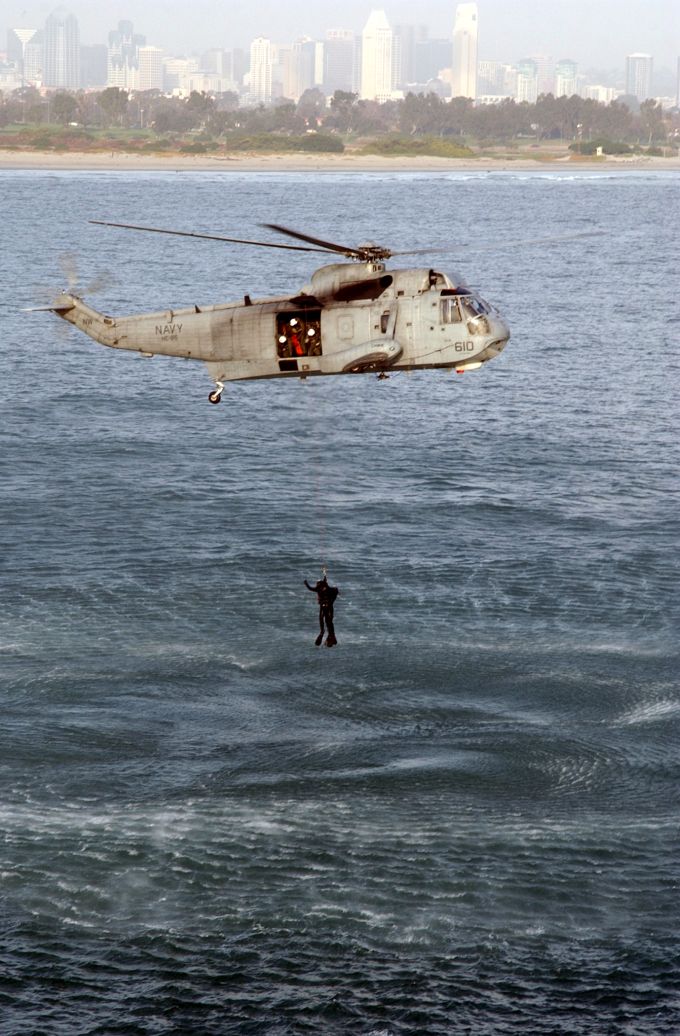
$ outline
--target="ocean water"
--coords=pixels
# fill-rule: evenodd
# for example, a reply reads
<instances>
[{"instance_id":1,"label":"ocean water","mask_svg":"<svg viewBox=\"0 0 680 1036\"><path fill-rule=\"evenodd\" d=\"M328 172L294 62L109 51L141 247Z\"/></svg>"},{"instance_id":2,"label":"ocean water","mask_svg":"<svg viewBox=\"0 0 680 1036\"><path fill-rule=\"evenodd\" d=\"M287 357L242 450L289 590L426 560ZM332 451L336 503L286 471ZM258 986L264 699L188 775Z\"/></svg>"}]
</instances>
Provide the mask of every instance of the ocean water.
<instances>
[{"instance_id":1,"label":"ocean water","mask_svg":"<svg viewBox=\"0 0 680 1036\"><path fill-rule=\"evenodd\" d=\"M668 1034L680 1032L679 650L679 432L678 174L657 172L414 174L193 174L0 172L0 832L0 1031L3 1035L126 1034L441 1036L452 1034ZM460 272L507 316L513 336L501 358L464 377L435 372L228 385L219 408L206 402L211 384L202 365L106 351L46 313L23 314L78 271L80 291L113 314L300 291L316 257L112 230L87 224L92 218L260 238L262 222L280 222L332 240L450 249L434 265ZM326 563L341 592L336 609L337 649L315 648L316 599L304 589ZM590 228L598 237L551 239Z\"/></svg>"}]
</instances>

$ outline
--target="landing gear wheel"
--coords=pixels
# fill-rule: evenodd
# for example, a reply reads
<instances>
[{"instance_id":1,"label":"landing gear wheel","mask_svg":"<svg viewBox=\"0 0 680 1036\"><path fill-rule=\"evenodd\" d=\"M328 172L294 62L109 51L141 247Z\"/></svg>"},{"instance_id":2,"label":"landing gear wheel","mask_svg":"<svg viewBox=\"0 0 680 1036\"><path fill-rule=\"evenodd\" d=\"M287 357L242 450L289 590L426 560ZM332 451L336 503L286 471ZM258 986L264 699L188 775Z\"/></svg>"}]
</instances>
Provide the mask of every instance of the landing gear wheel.
<instances>
[{"instance_id":1,"label":"landing gear wheel","mask_svg":"<svg viewBox=\"0 0 680 1036\"><path fill-rule=\"evenodd\" d=\"M211 404L217 404L221 402L222 394L220 391L214 391L209 394L208 399Z\"/></svg>"}]
</instances>

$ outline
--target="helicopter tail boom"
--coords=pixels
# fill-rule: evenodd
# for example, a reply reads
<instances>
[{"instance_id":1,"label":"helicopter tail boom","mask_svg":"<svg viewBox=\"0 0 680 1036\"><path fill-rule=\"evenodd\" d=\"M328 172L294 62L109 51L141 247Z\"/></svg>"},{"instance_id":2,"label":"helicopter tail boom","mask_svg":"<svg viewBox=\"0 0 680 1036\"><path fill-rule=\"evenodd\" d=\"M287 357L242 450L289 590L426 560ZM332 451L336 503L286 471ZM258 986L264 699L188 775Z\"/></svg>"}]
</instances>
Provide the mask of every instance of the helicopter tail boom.
<instances>
[{"instance_id":1,"label":"helicopter tail boom","mask_svg":"<svg viewBox=\"0 0 680 1036\"><path fill-rule=\"evenodd\" d=\"M63 291L47 309L83 332L98 343L111 348L137 352L145 356L164 355L203 360L208 360L214 357L210 331L210 315L196 309L118 317L112 317L93 308L76 295ZM184 344L190 332L191 342Z\"/></svg>"}]
</instances>

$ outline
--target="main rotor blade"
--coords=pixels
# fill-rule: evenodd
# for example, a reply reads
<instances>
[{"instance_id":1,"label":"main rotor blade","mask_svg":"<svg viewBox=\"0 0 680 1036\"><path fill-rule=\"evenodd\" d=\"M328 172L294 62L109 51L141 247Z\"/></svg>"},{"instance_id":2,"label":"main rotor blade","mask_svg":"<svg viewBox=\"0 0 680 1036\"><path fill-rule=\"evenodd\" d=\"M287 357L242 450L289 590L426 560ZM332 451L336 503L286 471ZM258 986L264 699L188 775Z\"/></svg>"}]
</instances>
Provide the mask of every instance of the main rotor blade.
<instances>
[{"instance_id":1,"label":"main rotor blade","mask_svg":"<svg viewBox=\"0 0 680 1036\"><path fill-rule=\"evenodd\" d=\"M477 244L473 242L453 245L450 249L446 248L433 249L430 251L444 252L450 254L458 253L463 250L468 251L494 251L511 247L540 245L547 244L558 244L565 241L605 235L605 231L599 230L588 230L586 231L571 232L541 237L503 240L492 243L486 242ZM397 255L406 253L393 253Z\"/></svg>"},{"instance_id":2,"label":"main rotor blade","mask_svg":"<svg viewBox=\"0 0 680 1036\"><path fill-rule=\"evenodd\" d=\"M431 248L412 249L401 251L390 252L391 256L402 256L428 254L441 254L439 253L449 254L453 250L443 247L429 247Z\"/></svg>"},{"instance_id":3,"label":"main rotor blade","mask_svg":"<svg viewBox=\"0 0 680 1036\"><path fill-rule=\"evenodd\" d=\"M260 225L262 226L288 236L304 241L321 246L326 250L338 252L347 256L356 256L362 254L363 250L352 246L346 246L326 241L288 228L281 225L266 223Z\"/></svg>"},{"instance_id":4,"label":"main rotor blade","mask_svg":"<svg viewBox=\"0 0 680 1036\"><path fill-rule=\"evenodd\" d=\"M167 229L94 220L88 220L92 224L157 233L234 243L239 243L264 247L309 252L323 252L325 249L288 245L272 242L267 242L233 238L224 236L174 230Z\"/></svg>"}]
</instances>

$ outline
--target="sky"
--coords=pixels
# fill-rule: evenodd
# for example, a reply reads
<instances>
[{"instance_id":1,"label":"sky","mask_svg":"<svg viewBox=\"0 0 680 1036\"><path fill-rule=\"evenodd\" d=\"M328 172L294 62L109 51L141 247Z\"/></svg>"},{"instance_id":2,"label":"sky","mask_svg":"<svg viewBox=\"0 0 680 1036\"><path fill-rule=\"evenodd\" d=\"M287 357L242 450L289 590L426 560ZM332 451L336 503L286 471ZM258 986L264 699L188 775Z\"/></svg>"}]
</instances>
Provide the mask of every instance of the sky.
<instances>
[{"instance_id":1,"label":"sky","mask_svg":"<svg viewBox=\"0 0 680 1036\"><path fill-rule=\"evenodd\" d=\"M213 47L248 47L254 37L264 35L283 45L304 34L321 39L327 28L345 28L360 32L373 7L384 8L391 23L425 24L434 38L451 36L456 3L437 0L343 0L343 4L289 0L255 0L245 4L230 0L108 0L72 0L62 5L79 19L81 43L103 43L121 18L134 21L135 30L147 36L147 42L176 55L198 53ZM675 69L680 51L680 0L478 0L480 33L479 59L513 62L527 56L541 54L576 60L583 69L624 69L626 54L639 51L653 54L656 68ZM51 0L0 0L0 49L4 49L8 27L40 27L58 4Z\"/></svg>"}]
</instances>

